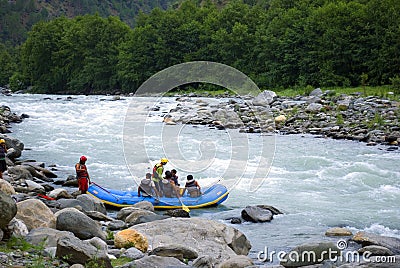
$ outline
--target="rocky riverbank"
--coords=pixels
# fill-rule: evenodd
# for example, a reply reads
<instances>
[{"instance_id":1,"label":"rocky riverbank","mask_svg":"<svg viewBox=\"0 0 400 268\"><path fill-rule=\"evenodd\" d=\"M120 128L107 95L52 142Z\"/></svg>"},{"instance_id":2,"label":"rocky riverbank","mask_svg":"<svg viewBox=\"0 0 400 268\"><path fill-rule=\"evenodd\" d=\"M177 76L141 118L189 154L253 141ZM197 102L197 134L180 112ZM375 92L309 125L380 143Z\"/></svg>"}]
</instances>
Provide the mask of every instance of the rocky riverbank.
<instances>
[{"instance_id":1,"label":"rocky riverbank","mask_svg":"<svg viewBox=\"0 0 400 268\"><path fill-rule=\"evenodd\" d=\"M5 180L0 180L0 266L11 267L95 267L256 267L264 266L291 267L314 265L310 267L398 267L400 250L400 239L364 233L351 234L348 230L338 229L328 230L326 239L310 244L300 245L287 253L286 262L282 261L280 265L271 263L268 255L266 259L262 252L255 258L248 257L251 246L249 239L235 227L246 220L248 224L268 224L280 210L264 205L244 208L239 216L221 222L200 218L191 218L182 210L163 212L158 212L147 202L140 203L133 207L121 209L118 213L110 214L102 203L88 195L81 195L76 191L77 183L74 177L58 178L57 167L46 167L46 164L32 160L28 161L19 160L24 147L22 142L8 134L1 134L10 150L7 155L8 170L4 175ZM337 235L341 235L340 240L352 245L348 249L372 253L368 256L374 255L389 257L392 263L371 264L368 260L347 263L347 259L328 259L329 255L320 256L325 251L338 251ZM308 261L300 260L293 263L289 257L297 255L301 256L303 252L315 252L321 257ZM9 117L23 117L13 114L8 108L1 116L7 130L11 126ZM196 101L196 105L202 104Z\"/></svg>"},{"instance_id":2,"label":"rocky riverbank","mask_svg":"<svg viewBox=\"0 0 400 268\"><path fill-rule=\"evenodd\" d=\"M343 139L361 141L370 146L381 144L389 145L388 150L397 150L400 139L400 102L374 96L364 97L360 94L348 95L343 94L338 96L332 91L323 91L319 89L314 89L309 96L281 97L272 91L264 91L256 97L246 96L225 98L217 102L213 98L208 99L204 98L200 99L192 98L196 95L177 97L178 106L171 110L164 120L168 124L181 123L185 124L204 125L219 129L236 128L242 132L253 133L266 133L277 132L281 134L310 134L337 139Z\"/></svg>"}]
</instances>

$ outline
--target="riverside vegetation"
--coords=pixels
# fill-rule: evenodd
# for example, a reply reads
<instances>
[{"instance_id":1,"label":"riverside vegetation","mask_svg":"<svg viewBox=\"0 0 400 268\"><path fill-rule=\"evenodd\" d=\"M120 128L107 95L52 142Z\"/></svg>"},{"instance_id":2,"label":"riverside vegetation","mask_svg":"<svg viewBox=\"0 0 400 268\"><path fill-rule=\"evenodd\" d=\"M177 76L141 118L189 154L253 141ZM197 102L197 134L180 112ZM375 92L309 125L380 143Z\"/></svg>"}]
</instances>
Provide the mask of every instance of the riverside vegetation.
<instances>
[{"instance_id":1,"label":"riverside vegetation","mask_svg":"<svg viewBox=\"0 0 400 268\"><path fill-rule=\"evenodd\" d=\"M57 166L50 166L46 169L45 164L31 160L19 160L24 148L23 143L7 134L0 134L5 139L9 150L7 155L8 171L4 173L5 179L0 181L0 265L35 267L108 267L163 267L171 266L188 267L243 267L265 265L258 260L247 257L252 246L245 235L233 226L244 221L261 224L273 220L274 216L281 213L278 209L265 205L245 207L238 217L226 219L226 223L200 218L192 218L183 210L168 211L163 214L156 212L150 203L142 202L132 207L122 209L114 216L110 216L102 203L88 195L81 195L76 191L77 183L74 175L62 180L57 175ZM361 232L354 234L344 228L334 228L327 231L325 240L318 243L308 243L292 249L288 254L300 254L305 251L321 252L339 250L335 242L339 237L354 242L351 249L371 252L371 256L385 256L390 257L391 262L382 264L368 263L348 263L346 259L337 259L333 261L325 258L299 262L282 262L274 267L295 267L311 265L316 267L396 267L400 261L400 239ZM290 99L276 96L274 92L263 92L257 97L244 97L258 110L281 107L287 115L294 108L298 109L297 114L318 114L322 111L306 111L309 105L322 104L321 110L327 104L334 110L342 112L347 110L338 107L343 104L348 110L351 105L359 107L362 115L368 117L369 111L376 108L375 113L388 114L398 111L398 102L375 97L346 96L340 95L335 102L329 97L330 93L316 89L308 96L300 96ZM245 120L247 107L236 98L231 96L221 103L221 107L210 107L204 99L190 98L195 96L179 96L177 100L182 105L176 110L170 112L171 118L187 123L200 124L219 119L220 123L214 122L212 127L225 127L240 128L247 132L251 126L254 132L258 131L257 126L251 125L252 120ZM20 122L29 115L16 115L7 107L3 106L0 110L0 119L4 132L9 132L11 122ZM241 125L230 119L229 115L230 107L240 115ZM202 117L208 108L210 116L217 109L222 118ZM192 110L191 118L186 116L185 107ZM271 121L259 128L268 128ZM178 242L175 238L177 233L181 234ZM195 121L184 122L188 118ZM166 123L176 123L167 119ZM232 123L229 127L227 121Z\"/></svg>"},{"instance_id":2,"label":"riverside vegetation","mask_svg":"<svg viewBox=\"0 0 400 268\"><path fill-rule=\"evenodd\" d=\"M30 88L30 92L72 94L112 94L116 92L128 93L133 92L152 75L175 64L198 60L222 63L238 69L247 75L262 89L282 90L287 88L332 87L378 86L391 84L393 79L399 80L400 68L399 44L400 2L396 0L336 0L332 1L316 0L283 1L278 0L259 0L255 1L223 1L223 6L210 1L186 1L167 11L155 9L148 14L141 14L137 17L135 26L131 28L117 17L104 18L99 15L85 15L72 18L63 17L36 23L31 29L26 40L18 47L0 45L0 85L9 84L13 91ZM197 84L191 84L195 89L202 86Z\"/></svg>"}]
</instances>

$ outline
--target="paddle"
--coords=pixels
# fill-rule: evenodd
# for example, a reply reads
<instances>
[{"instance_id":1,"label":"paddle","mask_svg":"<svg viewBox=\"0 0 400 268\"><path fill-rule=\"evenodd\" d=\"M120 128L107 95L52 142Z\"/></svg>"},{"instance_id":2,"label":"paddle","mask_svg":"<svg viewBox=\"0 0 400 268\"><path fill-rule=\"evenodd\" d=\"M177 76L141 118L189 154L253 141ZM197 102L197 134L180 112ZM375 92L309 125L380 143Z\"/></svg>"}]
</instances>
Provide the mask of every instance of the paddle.
<instances>
[{"instance_id":1,"label":"paddle","mask_svg":"<svg viewBox=\"0 0 400 268\"><path fill-rule=\"evenodd\" d=\"M183 202L179 196L178 197L178 198L182 206L182 209L187 212L188 212L189 214L190 210Z\"/></svg>"},{"instance_id":2,"label":"paddle","mask_svg":"<svg viewBox=\"0 0 400 268\"><path fill-rule=\"evenodd\" d=\"M95 185L106 192L114 197L119 201L119 198L106 189L99 185L94 182L90 181L92 182L90 183Z\"/></svg>"}]
</instances>

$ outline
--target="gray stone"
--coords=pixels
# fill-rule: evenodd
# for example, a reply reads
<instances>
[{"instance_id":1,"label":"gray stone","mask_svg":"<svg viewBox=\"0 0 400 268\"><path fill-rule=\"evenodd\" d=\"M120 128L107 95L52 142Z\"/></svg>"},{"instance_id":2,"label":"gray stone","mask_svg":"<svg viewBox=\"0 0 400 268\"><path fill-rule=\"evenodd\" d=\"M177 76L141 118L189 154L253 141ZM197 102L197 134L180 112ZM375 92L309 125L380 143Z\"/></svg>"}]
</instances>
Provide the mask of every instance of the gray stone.
<instances>
[{"instance_id":1,"label":"gray stone","mask_svg":"<svg viewBox=\"0 0 400 268\"><path fill-rule=\"evenodd\" d=\"M190 217L189 212L186 211L182 209L174 209L172 210L167 210L164 214L164 215L172 217L177 217L188 218Z\"/></svg>"},{"instance_id":2,"label":"gray stone","mask_svg":"<svg viewBox=\"0 0 400 268\"><path fill-rule=\"evenodd\" d=\"M5 192L0 191L0 229L2 229L6 227L16 214L17 212L17 206L15 202L11 197L10 195L3 193Z\"/></svg>"},{"instance_id":3,"label":"gray stone","mask_svg":"<svg viewBox=\"0 0 400 268\"><path fill-rule=\"evenodd\" d=\"M153 245L153 248L164 245L171 244L176 244L177 238L177 234L179 234L179 244L185 247L191 248L200 255L208 255L220 262L238 254L247 255L251 247L250 243L242 232L232 227L216 221L202 218L169 218L164 220L136 225L130 228L135 230L145 235L149 241L149 245Z\"/></svg>"},{"instance_id":4,"label":"gray stone","mask_svg":"<svg viewBox=\"0 0 400 268\"><path fill-rule=\"evenodd\" d=\"M86 241L82 241L76 237L70 236L66 236L68 237L63 237L58 240L57 245L56 256L60 258L64 258L69 264L85 264L90 261L90 262L94 262L101 267L108 268L112 268L110 260L105 251L100 250Z\"/></svg>"},{"instance_id":5,"label":"gray stone","mask_svg":"<svg viewBox=\"0 0 400 268\"><path fill-rule=\"evenodd\" d=\"M275 100L277 96L275 92L267 90L266 90L262 92L259 95L253 99L252 104L256 106L268 106Z\"/></svg>"},{"instance_id":6,"label":"gray stone","mask_svg":"<svg viewBox=\"0 0 400 268\"><path fill-rule=\"evenodd\" d=\"M59 211L55 214L57 218L56 225L56 230L69 231L75 234L78 238L85 239L89 239L93 237L98 237L105 241L106 239L106 235L102 230L100 225L92 219L83 213L74 208L66 208Z\"/></svg>"},{"instance_id":7,"label":"gray stone","mask_svg":"<svg viewBox=\"0 0 400 268\"><path fill-rule=\"evenodd\" d=\"M40 228L32 229L28 234L26 237L27 242L28 242L34 245L40 245L43 243L45 244L42 244L46 247L56 247L57 245L57 241L61 238L69 236L73 236L75 235L71 232L65 231L60 231L52 228L42 227Z\"/></svg>"},{"instance_id":8,"label":"gray stone","mask_svg":"<svg viewBox=\"0 0 400 268\"><path fill-rule=\"evenodd\" d=\"M150 222L170 218L169 216L155 214L153 215L149 214L151 215L142 215L136 218L135 220L131 219L129 223L129 225L133 225Z\"/></svg>"},{"instance_id":9,"label":"gray stone","mask_svg":"<svg viewBox=\"0 0 400 268\"><path fill-rule=\"evenodd\" d=\"M11 166L13 167L8 167L8 173L11 178L16 181L19 180L23 179L24 180L32 180L33 177L31 173L27 169L22 166Z\"/></svg>"},{"instance_id":10,"label":"gray stone","mask_svg":"<svg viewBox=\"0 0 400 268\"><path fill-rule=\"evenodd\" d=\"M55 227L56 219L52 211L41 201L37 199L28 199L17 203L17 210L16 218L21 220L25 223L29 230L41 227L46 227L53 228Z\"/></svg>"},{"instance_id":11,"label":"gray stone","mask_svg":"<svg viewBox=\"0 0 400 268\"><path fill-rule=\"evenodd\" d=\"M125 222L128 224L135 223L138 219L139 217L144 216L151 216L158 215L153 212L149 211L150 210L136 209L138 210L134 210L126 217Z\"/></svg>"},{"instance_id":12,"label":"gray stone","mask_svg":"<svg viewBox=\"0 0 400 268\"><path fill-rule=\"evenodd\" d=\"M322 242L316 243L304 244L296 247L282 257L280 264L286 267L297 267L317 264L322 262L327 259L336 257L340 256L341 252L337 247L336 243L328 242Z\"/></svg>"},{"instance_id":13,"label":"gray stone","mask_svg":"<svg viewBox=\"0 0 400 268\"><path fill-rule=\"evenodd\" d=\"M107 211L103 203L98 199L91 196L87 194L82 194L77 197L77 200L82 202L86 204L88 207L88 209L87 210L84 206L83 208L88 211L97 211L105 215L107 215Z\"/></svg>"},{"instance_id":14,"label":"gray stone","mask_svg":"<svg viewBox=\"0 0 400 268\"><path fill-rule=\"evenodd\" d=\"M390 256L394 255L392 251L385 247L372 245L371 246L367 246L362 248L357 251L362 254L363 254L367 252L371 254L371 256Z\"/></svg>"},{"instance_id":15,"label":"gray stone","mask_svg":"<svg viewBox=\"0 0 400 268\"><path fill-rule=\"evenodd\" d=\"M242 268L250 266L254 264L252 260L248 257L243 255L237 255L239 256L235 256L217 265L217 268Z\"/></svg>"},{"instance_id":16,"label":"gray stone","mask_svg":"<svg viewBox=\"0 0 400 268\"><path fill-rule=\"evenodd\" d=\"M152 203L147 201L143 201L139 202L133 205L134 208L138 208L151 211L154 212L154 207Z\"/></svg>"},{"instance_id":17,"label":"gray stone","mask_svg":"<svg viewBox=\"0 0 400 268\"><path fill-rule=\"evenodd\" d=\"M214 268L215 266L216 261L213 257L205 255L199 257L193 261L192 266L196 268Z\"/></svg>"},{"instance_id":18,"label":"gray stone","mask_svg":"<svg viewBox=\"0 0 400 268\"><path fill-rule=\"evenodd\" d=\"M126 257L132 260L136 260L144 257L145 256L143 252L142 252L138 249L134 247L130 247L121 255L124 257Z\"/></svg>"},{"instance_id":19,"label":"gray stone","mask_svg":"<svg viewBox=\"0 0 400 268\"><path fill-rule=\"evenodd\" d=\"M12 236L17 237L25 237L29 232L28 228L25 223L21 220L14 218L10 221L10 222L7 227L8 231L10 232Z\"/></svg>"},{"instance_id":20,"label":"gray stone","mask_svg":"<svg viewBox=\"0 0 400 268\"><path fill-rule=\"evenodd\" d=\"M310 103L306 108L305 110L310 112L314 112L315 113L321 111L322 107L323 107L322 104L318 103Z\"/></svg>"},{"instance_id":21,"label":"gray stone","mask_svg":"<svg viewBox=\"0 0 400 268\"><path fill-rule=\"evenodd\" d=\"M309 95L310 96L321 96L323 95L323 91L319 88L315 88L317 89L312 90Z\"/></svg>"},{"instance_id":22,"label":"gray stone","mask_svg":"<svg viewBox=\"0 0 400 268\"><path fill-rule=\"evenodd\" d=\"M116 218L119 220L121 220L125 221L126 217L128 216L134 211L140 210L140 208L130 207L126 207L122 208L122 209L118 211Z\"/></svg>"},{"instance_id":23,"label":"gray stone","mask_svg":"<svg viewBox=\"0 0 400 268\"><path fill-rule=\"evenodd\" d=\"M358 232L353 236L352 240L360 244L362 244L363 247L371 245L375 245L385 247L392 251L395 254L400 254L400 239L398 238L393 237L381 236L375 234L363 232Z\"/></svg>"},{"instance_id":24,"label":"gray stone","mask_svg":"<svg viewBox=\"0 0 400 268\"><path fill-rule=\"evenodd\" d=\"M273 218L273 214L270 210L261 208L257 206L249 206L242 210L241 214L242 218L246 221L255 222L268 222L272 220Z\"/></svg>"},{"instance_id":25,"label":"gray stone","mask_svg":"<svg viewBox=\"0 0 400 268\"><path fill-rule=\"evenodd\" d=\"M98 221L113 221L114 219L108 216L103 214L103 213L96 211L84 211L85 214L91 218Z\"/></svg>"},{"instance_id":26,"label":"gray stone","mask_svg":"<svg viewBox=\"0 0 400 268\"><path fill-rule=\"evenodd\" d=\"M180 245L178 244L168 244L170 245L165 245L154 248L149 254L150 255L154 255L168 257L174 257L180 260L180 261L184 261L184 259L187 259L192 260L197 258L198 257L198 253L193 249L189 247Z\"/></svg>"},{"instance_id":27,"label":"gray stone","mask_svg":"<svg viewBox=\"0 0 400 268\"><path fill-rule=\"evenodd\" d=\"M150 268L171 267L188 267L186 264L173 257L164 257L152 255L153 256L144 256L146 257L140 259L133 262L136 268Z\"/></svg>"},{"instance_id":28,"label":"gray stone","mask_svg":"<svg viewBox=\"0 0 400 268\"><path fill-rule=\"evenodd\" d=\"M120 220L113 220L115 221L111 221L108 225L108 229L112 231L125 229L126 227L126 223L124 221Z\"/></svg>"}]
</instances>

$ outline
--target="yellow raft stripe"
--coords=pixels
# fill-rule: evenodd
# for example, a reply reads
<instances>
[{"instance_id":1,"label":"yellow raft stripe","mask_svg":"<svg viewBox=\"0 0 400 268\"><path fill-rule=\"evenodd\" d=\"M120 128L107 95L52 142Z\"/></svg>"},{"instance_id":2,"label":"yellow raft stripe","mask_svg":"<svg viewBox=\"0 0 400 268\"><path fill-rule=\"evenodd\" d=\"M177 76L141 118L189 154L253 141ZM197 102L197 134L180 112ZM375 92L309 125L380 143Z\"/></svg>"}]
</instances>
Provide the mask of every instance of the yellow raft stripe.
<instances>
[{"instance_id":1,"label":"yellow raft stripe","mask_svg":"<svg viewBox=\"0 0 400 268\"><path fill-rule=\"evenodd\" d=\"M228 195L229 191L228 191L222 195L218 198L212 201L205 203L197 205L193 205L191 206L185 205L189 208L195 209L196 208L201 208L206 206L210 206L216 203L227 195ZM86 192L90 195L102 201L103 203L117 207L129 207L133 205L125 204L118 204L101 199L94 195L89 192ZM181 208L182 206L183 205L177 206L159 206L155 205L154 208L158 209L162 209Z\"/></svg>"}]
</instances>

